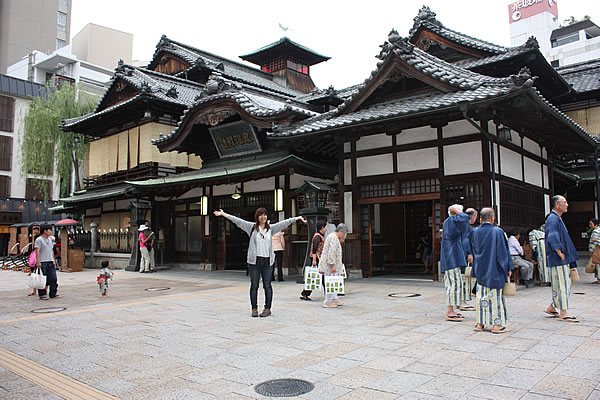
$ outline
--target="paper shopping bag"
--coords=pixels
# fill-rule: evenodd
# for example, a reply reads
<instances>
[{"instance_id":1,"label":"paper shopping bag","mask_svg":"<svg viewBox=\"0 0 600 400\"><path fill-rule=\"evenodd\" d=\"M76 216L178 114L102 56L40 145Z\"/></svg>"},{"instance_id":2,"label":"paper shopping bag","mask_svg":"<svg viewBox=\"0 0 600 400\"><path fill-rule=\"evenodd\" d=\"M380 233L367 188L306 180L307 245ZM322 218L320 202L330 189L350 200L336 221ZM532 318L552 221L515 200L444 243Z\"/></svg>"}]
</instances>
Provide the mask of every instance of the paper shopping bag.
<instances>
[{"instance_id":1,"label":"paper shopping bag","mask_svg":"<svg viewBox=\"0 0 600 400\"><path fill-rule=\"evenodd\" d=\"M345 264L342 264L341 275L344 279L347 279L347 274L345 266Z\"/></svg>"},{"instance_id":2,"label":"paper shopping bag","mask_svg":"<svg viewBox=\"0 0 600 400\"><path fill-rule=\"evenodd\" d=\"M516 286L515 282L507 282L505 285L503 292L503 295L506 296L515 296L516 294Z\"/></svg>"},{"instance_id":3,"label":"paper shopping bag","mask_svg":"<svg viewBox=\"0 0 600 400\"><path fill-rule=\"evenodd\" d=\"M595 266L592 261L592 258L590 258L586 266L585 272L588 273L595 273Z\"/></svg>"},{"instance_id":4,"label":"paper shopping bag","mask_svg":"<svg viewBox=\"0 0 600 400\"><path fill-rule=\"evenodd\" d=\"M573 283L578 281L580 278L578 272L576 268L572 268L571 270L570 268L570 276L571 280Z\"/></svg>"},{"instance_id":5,"label":"paper shopping bag","mask_svg":"<svg viewBox=\"0 0 600 400\"><path fill-rule=\"evenodd\" d=\"M314 266L306 266L304 270L304 290L319 290L322 285L322 276L319 272L318 267Z\"/></svg>"},{"instance_id":6,"label":"paper shopping bag","mask_svg":"<svg viewBox=\"0 0 600 400\"><path fill-rule=\"evenodd\" d=\"M344 294L344 278L340 275L335 275L331 276L325 276L325 294L331 294L335 293L340 294Z\"/></svg>"}]
</instances>

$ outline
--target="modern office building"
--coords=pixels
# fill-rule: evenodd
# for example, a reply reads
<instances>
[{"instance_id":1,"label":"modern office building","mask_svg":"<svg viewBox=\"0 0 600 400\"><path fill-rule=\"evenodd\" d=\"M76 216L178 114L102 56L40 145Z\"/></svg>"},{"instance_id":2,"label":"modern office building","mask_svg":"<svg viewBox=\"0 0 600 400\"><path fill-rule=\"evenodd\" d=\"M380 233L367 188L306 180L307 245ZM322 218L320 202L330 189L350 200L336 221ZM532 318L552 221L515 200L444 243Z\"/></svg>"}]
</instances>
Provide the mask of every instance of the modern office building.
<instances>
[{"instance_id":1,"label":"modern office building","mask_svg":"<svg viewBox=\"0 0 600 400\"><path fill-rule=\"evenodd\" d=\"M17 62L36 49L50 54L55 50L68 45L70 40L71 6L73 0L1 0L0 5L0 73L5 73L8 66Z\"/></svg>"}]
</instances>

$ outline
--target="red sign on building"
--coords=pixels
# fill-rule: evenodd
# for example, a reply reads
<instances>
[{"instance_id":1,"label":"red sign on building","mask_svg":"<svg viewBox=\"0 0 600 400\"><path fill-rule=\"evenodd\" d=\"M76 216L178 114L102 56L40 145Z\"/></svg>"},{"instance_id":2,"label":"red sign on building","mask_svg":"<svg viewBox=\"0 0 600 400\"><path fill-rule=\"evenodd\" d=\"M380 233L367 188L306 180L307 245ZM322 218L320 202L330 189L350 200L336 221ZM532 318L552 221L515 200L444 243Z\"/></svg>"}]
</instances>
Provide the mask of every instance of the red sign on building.
<instances>
[{"instance_id":1,"label":"red sign on building","mask_svg":"<svg viewBox=\"0 0 600 400\"><path fill-rule=\"evenodd\" d=\"M541 13L547 11L558 17L557 3L556 0L518 0L508 5L509 17L509 23L513 23L521 20Z\"/></svg>"}]
</instances>

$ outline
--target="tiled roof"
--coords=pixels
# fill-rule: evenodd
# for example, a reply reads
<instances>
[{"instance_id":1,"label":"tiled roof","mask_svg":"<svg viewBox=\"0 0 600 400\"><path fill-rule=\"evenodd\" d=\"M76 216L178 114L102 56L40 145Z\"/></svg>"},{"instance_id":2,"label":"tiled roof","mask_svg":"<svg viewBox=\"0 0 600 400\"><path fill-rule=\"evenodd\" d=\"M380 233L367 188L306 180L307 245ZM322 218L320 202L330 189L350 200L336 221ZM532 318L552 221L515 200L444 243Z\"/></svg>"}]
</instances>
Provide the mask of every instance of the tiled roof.
<instances>
[{"instance_id":1,"label":"tiled roof","mask_svg":"<svg viewBox=\"0 0 600 400\"><path fill-rule=\"evenodd\" d=\"M415 34L421 28L427 29L449 40L467 47L495 54L500 54L505 53L508 49L505 47L481 40L453 30L447 28L440 22L436 18L436 13L432 12L428 6L424 6L419 10L419 14L413 19L414 23L409 32L409 40L412 41L416 39Z\"/></svg>"},{"instance_id":2,"label":"tiled roof","mask_svg":"<svg viewBox=\"0 0 600 400\"><path fill-rule=\"evenodd\" d=\"M205 85L149 70L144 68L119 63L119 65L111 79L111 86L105 93L98 106L94 112L81 117L64 120L62 126L69 127L78 123L96 116L104 114L138 100L143 96L148 96L155 99L188 107L194 104L196 97L200 95L205 88ZM129 84L138 91L138 95L126 100L103 109L100 109L107 95L111 92L111 88L119 78Z\"/></svg>"},{"instance_id":3,"label":"tiled roof","mask_svg":"<svg viewBox=\"0 0 600 400\"><path fill-rule=\"evenodd\" d=\"M0 93L22 97L27 97L31 98L36 97L44 97L46 92L45 86L40 84L25 80L6 75L0 74Z\"/></svg>"},{"instance_id":4,"label":"tiled roof","mask_svg":"<svg viewBox=\"0 0 600 400\"><path fill-rule=\"evenodd\" d=\"M582 93L596 90L600 90L600 59L592 60L557 68L556 69L557 71L577 92Z\"/></svg>"},{"instance_id":5,"label":"tiled roof","mask_svg":"<svg viewBox=\"0 0 600 400\"><path fill-rule=\"evenodd\" d=\"M176 76L184 76L187 71L197 68L207 68L214 72L219 72L226 78L240 82L249 84L272 91L294 97L302 94L301 92L287 88L272 81L272 74L244 64L230 60L179 42L170 39L163 35L157 46L153 56L153 60L149 65L150 67L160 52L165 52L173 54L187 61L192 66L187 70L182 71Z\"/></svg>"},{"instance_id":6,"label":"tiled roof","mask_svg":"<svg viewBox=\"0 0 600 400\"><path fill-rule=\"evenodd\" d=\"M187 116L192 114L196 110L206 104L215 101L225 99L233 101L248 114L257 117L268 117L290 111L301 115L304 117L311 117L319 114L310 110L306 105L289 99L283 99L276 96L270 96L265 93L261 93L243 88L229 81L221 80L220 87L215 93L210 93L206 91L199 97L192 107L185 110L178 123L177 127L170 134L152 140L154 144L158 144L167 142L175 138L179 132L179 128L185 120Z\"/></svg>"},{"instance_id":7,"label":"tiled roof","mask_svg":"<svg viewBox=\"0 0 600 400\"><path fill-rule=\"evenodd\" d=\"M511 92L510 87L482 86L476 89L447 93L438 93L419 96L390 101L373 105L351 113L338 115L338 110L333 110L321 115L294 124L287 128L279 128L268 134L272 137L283 137L314 133L320 131L335 129L360 123L372 122L391 117L408 116L414 113L421 113L455 106L461 102L482 100Z\"/></svg>"},{"instance_id":8,"label":"tiled roof","mask_svg":"<svg viewBox=\"0 0 600 400\"><path fill-rule=\"evenodd\" d=\"M513 88L526 83L531 86L534 78L526 75L528 71L522 71L525 75L512 75L506 78L497 78L480 74L442 60L420 49L398 35L393 29L388 36L388 40L382 46L381 54L377 57L382 61L377 63L377 68L371 74L351 97L347 98L343 104L338 107L338 113L343 112L353 101L359 95L371 85L371 81L378 75L381 68L389 58L395 57L416 70L458 90L473 90L483 86L492 86L513 87Z\"/></svg>"},{"instance_id":9,"label":"tiled roof","mask_svg":"<svg viewBox=\"0 0 600 400\"><path fill-rule=\"evenodd\" d=\"M539 44L533 35L521 46L509 47L506 52L478 59L470 59L454 62L453 64L466 69L470 69L485 65L492 64L498 62L504 61L521 54L539 49Z\"/></svg>"}]
</instances>

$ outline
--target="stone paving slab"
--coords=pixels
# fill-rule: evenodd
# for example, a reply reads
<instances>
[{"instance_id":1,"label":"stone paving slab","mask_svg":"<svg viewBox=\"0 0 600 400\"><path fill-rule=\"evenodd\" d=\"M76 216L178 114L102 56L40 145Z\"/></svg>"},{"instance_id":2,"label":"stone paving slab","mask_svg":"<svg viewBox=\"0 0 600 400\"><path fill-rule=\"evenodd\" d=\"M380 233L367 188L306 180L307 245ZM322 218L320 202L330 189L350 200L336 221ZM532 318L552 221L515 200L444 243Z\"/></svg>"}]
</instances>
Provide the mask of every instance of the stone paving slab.
<instances>
[{"instance_id":1,"label":"stone paving slab","mask_svg":"<svg viewBox=\"0 0 600 400\"><path fill-rule=\"evenodd\" d=\"M122 399L266 399L254 391L254 385L269 379L300 378L314 383L316 388L299 399L535 399L600 399L600 289L581 271L582 280L573 285L573 292L586 294L571 296L572 310L583 322L571 325L542 313L550 298L550 288L520 289L515 297L507 298L510 333L502 335L473 331L475 313L465 312L465 323L445 322L443 286L440 282L406 281L385 277L348 282L344 308L322 309L322 293L315 293L311 303L298 300L301 286L289 281L274 283L273 317L251 319L248 301L248 280L242 272L166 271L148 275L117 270L117 279L110 285L108 298L100 298L95 282L96 270L85 270L79 273L59 273L61 299L45 302L27 296L26 274L0 270L0 347ZM0 368L0 398L18 399L57 398L36 385ZM32 308L62 306L68 310L53 314L31 314ZM422 294L417 298L390 298L388 293L409 291ZM149 287L171 287L169 291L155 292L143 290Z\"/></svg>"}]
</instances>

